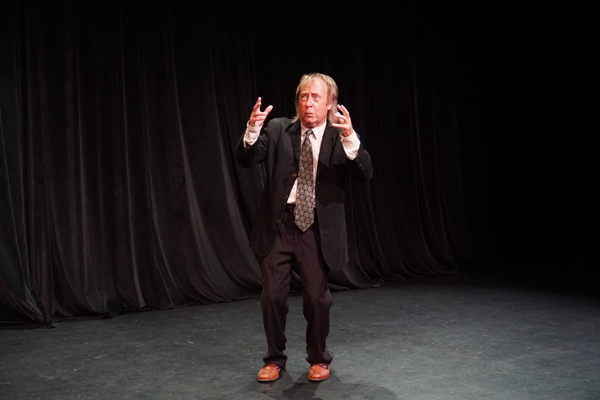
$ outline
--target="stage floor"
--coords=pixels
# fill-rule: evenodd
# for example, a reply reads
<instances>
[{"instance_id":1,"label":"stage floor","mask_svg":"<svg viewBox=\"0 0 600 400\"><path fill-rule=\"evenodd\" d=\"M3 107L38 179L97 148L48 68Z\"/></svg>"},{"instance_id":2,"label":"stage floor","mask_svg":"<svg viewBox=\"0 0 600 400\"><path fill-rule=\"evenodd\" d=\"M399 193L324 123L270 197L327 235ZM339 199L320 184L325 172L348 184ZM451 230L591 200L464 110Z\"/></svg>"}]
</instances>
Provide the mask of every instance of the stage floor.
<instances>
[{"instance_id":1,"label":"stage floor","mask_svg":"<svg viewBox=\"0 0 600 400\"><path fill-rule=\"evenodd\" d=\"M18 330L0 330L0 400L54 399L59 400L82 399L221 399L225 400L272 399L352 399L461 400L465 399L506 400L544 399L563 400L600 399L600 298L588 294L513 284L488 278L455 276L387 283L378 288L335 292L329 348L334 356L331 378L321 383L309 383L306 377L308 366L304 358L304 323L300 296L291 297L288 324L288 366L281 380L271 384L261 384L254 381L265 347L258 299L156 312L122 315L113 319L59 322L56 329Z\"/></svg>"}]
</instances>

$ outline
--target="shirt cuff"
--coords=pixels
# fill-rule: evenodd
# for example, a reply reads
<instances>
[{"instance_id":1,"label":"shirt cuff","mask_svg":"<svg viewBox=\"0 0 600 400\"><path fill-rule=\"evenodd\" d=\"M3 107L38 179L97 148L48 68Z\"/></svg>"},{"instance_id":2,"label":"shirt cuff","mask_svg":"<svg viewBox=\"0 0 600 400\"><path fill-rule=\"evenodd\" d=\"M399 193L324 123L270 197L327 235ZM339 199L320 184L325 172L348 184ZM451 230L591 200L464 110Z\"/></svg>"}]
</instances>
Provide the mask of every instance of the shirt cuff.
<instances>
[{"instance_id":1,"label":"shirt cuff","mask_svg":"<svg viewBox=\"0 0 600 400\"><path fill-rule=\"evenodd\" d=\"M260 127L254 127L250 126L247 122L247 127L245 132L244 135L244 146L247 150L248 149L255 143L258 138L262 126Z\"/></svg>"},{"instance_id":2,"label":"shirt cuff","mask_svg":"<svg viewBox=\"0 0 600 400\"><path fill-rule=\"evenodd\" d=\"M341 137L341 142L346 154L348 159L353 160L356 158L358 151L360 147L360 140L355 130L352 134L346 137L340 135Z\"/></svg>"}]
</instances>

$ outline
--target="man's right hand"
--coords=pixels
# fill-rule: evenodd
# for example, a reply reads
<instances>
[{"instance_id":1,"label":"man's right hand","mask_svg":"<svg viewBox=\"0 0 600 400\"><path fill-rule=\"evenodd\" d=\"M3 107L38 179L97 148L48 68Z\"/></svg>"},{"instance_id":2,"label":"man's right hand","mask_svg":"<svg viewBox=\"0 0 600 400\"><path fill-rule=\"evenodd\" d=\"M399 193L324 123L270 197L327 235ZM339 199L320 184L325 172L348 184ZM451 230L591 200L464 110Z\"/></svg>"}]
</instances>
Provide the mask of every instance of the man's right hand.
<instances>
[{"instance_id":1,"label":"man's right hand","mask_svg":"<svg viewBox=\"0 0 600 400\"><path fill-rule=\"evenodd\" d=\"M263 111L260 110L262 100L259 96L253 108L248 124L252 127L261 127L263 124L267 116L274 107L270 105Z\"/></svg>"}]
</instances>

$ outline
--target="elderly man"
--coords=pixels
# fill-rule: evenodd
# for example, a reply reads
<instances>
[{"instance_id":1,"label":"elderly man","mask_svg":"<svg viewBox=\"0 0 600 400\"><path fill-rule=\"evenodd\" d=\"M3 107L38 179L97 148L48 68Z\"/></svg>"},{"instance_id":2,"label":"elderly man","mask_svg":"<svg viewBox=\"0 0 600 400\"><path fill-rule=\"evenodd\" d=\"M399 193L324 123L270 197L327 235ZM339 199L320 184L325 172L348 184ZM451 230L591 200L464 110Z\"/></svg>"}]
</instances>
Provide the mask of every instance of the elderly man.
<instances>
[{"instance_id":1,"label":"elderly man","mask_svg":"<svg viewBox=\"0 0 600 400\"><path fill-rule=\"evenodd\" d=\"M286 341L285 330L288 307L288 293L293 269L297 272L301 280L304 316L307 322L306 337L307 360L310 365L307 379L318 382L327 379L330 374L329 366L333 358L327 348L326 341L329 331L329 312L332 305L332 299L327 280L329 270L338 271L347 264L347 247L344 202L347 175L359 181L368 181L372 175L371 159L353 128L349 112L344 106L337 104L338 90L335 81L326 74L312 73L301 77L295 96L296 114L295 118L274 118L263 128L264 121L273 108L269 106L261 112L261 97L256 100L245 132L236 149L236 160L245 168L262 162L266 163L266 181L258 207L256 219L250 235L250 246L261 259L263 285L261 304L268 349L257 377L259 382L271 382L278 379L285 368L287 357L284 353Z\"/></svg>"}]
</instances>

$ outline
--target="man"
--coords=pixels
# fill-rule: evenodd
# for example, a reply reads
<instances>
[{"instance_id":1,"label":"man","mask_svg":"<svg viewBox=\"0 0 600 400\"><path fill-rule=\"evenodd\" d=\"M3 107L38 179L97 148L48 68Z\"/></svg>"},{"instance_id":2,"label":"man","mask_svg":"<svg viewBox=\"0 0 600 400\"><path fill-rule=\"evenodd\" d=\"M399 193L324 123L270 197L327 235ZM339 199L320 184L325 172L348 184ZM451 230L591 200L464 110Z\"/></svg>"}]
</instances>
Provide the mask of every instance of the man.
<instances>
[{"instance_id":1,"label":"man","mask_svg":"<svg viewBox=\"0 0 600 400\"><path fill-rule=\"evenodd\" d=\"M261 112L261 97L257 99L247 124L247 128L236 149L236 160L245 168L261 162L266 162L266 181L258 207L256 219L250 237L250 246L262 259L261 264L263 283L261 303L268 350L263 360L265 364L256 375L259 382L271 382L277 380L285 368L287 357L284 353L286 340L285 327L288 308L288 295L292 270L296 270L301 280L303 300L303 313L307 322L306 338L307 360L311 365L308 374L309 381L323 381L329 377L332 358L325 343L329 332L329 311L333 302L327 282L328 270L340 270L347 262L347 247L344 204L346 176L362 181L368 181L372 175L371 157L362 146L352 126L350 115L345 107L337 104L338 92L337 85L330 76L314 73L302 76L296 91L296 115L294 119L282 118L273 119L263 128L264 121L273 108L269 106Z\"/></svg>"}]
</instances>

